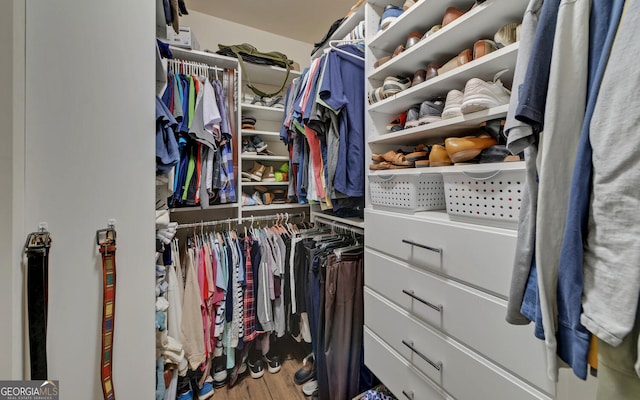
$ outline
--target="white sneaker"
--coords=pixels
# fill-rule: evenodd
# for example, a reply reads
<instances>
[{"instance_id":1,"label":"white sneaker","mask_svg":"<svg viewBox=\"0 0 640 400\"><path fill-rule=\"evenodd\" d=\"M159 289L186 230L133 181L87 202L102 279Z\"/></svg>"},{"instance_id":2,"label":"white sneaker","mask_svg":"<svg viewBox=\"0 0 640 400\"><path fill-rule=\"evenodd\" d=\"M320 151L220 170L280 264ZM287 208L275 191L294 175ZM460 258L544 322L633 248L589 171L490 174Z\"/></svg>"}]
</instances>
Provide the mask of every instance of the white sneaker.
<instances>
[{"instance_id":1,"label":"white sneaker","mask_svg":"<svg viewBox=\"0 0 640 400\"><path fill-rule=\"evenodd\" d=\"M476 78L472 78L465 85L463 102L461 106L461 113L467 114L486 109L508 104L510 99L510 91L505 88L500 80L496 78L493 82L489 82Z\"/></svg>"},{"instance_id":2,"label":"white sneaker","mask_svg":"<svg viewBox=\"0 0 640 400\"><path fill-rule=\"evenodd\" d=\"M318 388L318 384L317 380L314 379L304 384L302 388L303 393L307 396L311 396Z\"/></svg>"},{"instance_id":3,"label":"white sneaker","mask_svg":"<svg viewBox=\"0 0 640 400\"><path fill-rule=\"evenodd\" d=\"M462 115L461 108L462 102L463 104L464 93L458 90L452 90L447 93L444 109L442 113L442 119L447 119L456 117Z\"/></svg>"}]
</instances>

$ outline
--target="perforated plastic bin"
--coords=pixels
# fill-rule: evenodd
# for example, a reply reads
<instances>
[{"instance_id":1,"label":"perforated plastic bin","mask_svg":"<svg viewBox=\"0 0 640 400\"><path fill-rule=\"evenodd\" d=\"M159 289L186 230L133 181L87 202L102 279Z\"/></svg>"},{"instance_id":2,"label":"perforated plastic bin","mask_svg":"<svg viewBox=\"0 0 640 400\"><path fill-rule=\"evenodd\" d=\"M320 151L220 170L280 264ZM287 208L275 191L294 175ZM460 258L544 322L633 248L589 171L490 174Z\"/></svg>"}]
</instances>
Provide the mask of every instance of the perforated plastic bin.
<instances>
[{"instance_id":1,"label":"perforated plastic bin","mask_svg":"<svg viewBox=\"0 0 640 400\"><path fill-rule=\"evenodd\" d=\"M429 173L425 174L405 175L369 175L370 189L370 199L372 205L387 208L399 209L403 211L420 211L445 209L444 185L442 175Z\"/></svg>"},{"instance_id":2,"label":"perforated plastic bin","mask_svg":"<svg viewBox=\"0 0 640 400\"><path fill-rule=\"evenodd\" d=\"M477 171L443 172L447 212L452 219L458 219L476 223L513 228L517 227L524 186L525 174L525 169L504 169L506 170Z\"/></svg>"}]
</instances>

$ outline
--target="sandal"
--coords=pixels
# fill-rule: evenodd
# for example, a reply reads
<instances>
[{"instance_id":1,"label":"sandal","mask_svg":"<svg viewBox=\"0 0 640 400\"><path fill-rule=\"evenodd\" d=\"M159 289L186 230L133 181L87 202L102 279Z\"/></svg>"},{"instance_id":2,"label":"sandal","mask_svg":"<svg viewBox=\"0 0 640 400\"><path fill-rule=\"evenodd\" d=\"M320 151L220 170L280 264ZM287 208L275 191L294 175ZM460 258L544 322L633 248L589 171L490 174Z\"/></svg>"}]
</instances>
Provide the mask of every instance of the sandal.
<instances>
[{"instance_id":1,"label":"sandal","mask_svg":"<svg viewBox=\"0 0 640 400\"><path fill-rule=\"evenodd\" d=\"M370 164L369 169L372 170L383 170L390 169L392 166L391 162L383 161L382 162Z\"/></svg>"}]
</instances>

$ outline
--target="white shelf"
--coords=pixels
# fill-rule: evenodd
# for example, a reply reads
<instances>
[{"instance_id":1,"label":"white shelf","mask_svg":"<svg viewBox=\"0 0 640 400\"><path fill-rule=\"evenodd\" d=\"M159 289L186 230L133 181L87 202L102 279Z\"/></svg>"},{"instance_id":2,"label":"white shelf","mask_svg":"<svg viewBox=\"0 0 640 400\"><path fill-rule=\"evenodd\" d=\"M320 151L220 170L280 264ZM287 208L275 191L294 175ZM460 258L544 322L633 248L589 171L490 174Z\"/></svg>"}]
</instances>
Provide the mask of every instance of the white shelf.
<instances>
[{"instance_id":1,"label":"white shelf","mask_svg":"<svg viewBox=\"0 0 640 400\"><path fill-rule=\"evenodd\" d=\"M505 117L508 111L509 105L505 105L473 113L420 126L378 136L369 139L368 143L371 144L415 145L416 143L440 141L447 137L464 135L467 132L479 128L482 122Z\"/></svg>"},{"instance_id":2,"label":"white shelf","mask_svg":"<svg viewBox=\"0 0 640 400\"><path fill-rule=\"evenodd\" d=\"M248 129L245 129L241 131L242 136L253 136L257 135L264 136L271 136L278 137L280 136L280 132L270 131L252 130Z\"/></svg>"},{"instance_id":3,"label":"white shelf","mask_svg":"<svg viewBox=\"0 0 640 400\"><path fill-rule=\"evenodd\" d=\"M212 53L196 50L190 50L172 46L170 46L170 50L175 58L197 62L204 63L212 66L216 66L222 68L227 68L238 69L238 63L237 59Z\"/></svg>"},{"instance_id":4,"label":"white shelf","mask_svg":"<svg viewBox=\"0 0 640 400\"><path fill-rule=\"evenodd\" d=\"M263 84L273 86L278 85L278 87L282 84L287 72L285 68L255 64L244 61L244 65L246 69L243 76L243 83L249 83L247 79L247 74L252 83ZM287 79L287 84L291 83L293 79L300 76L302 72L291 70Z\"/></svg>"},{"instance_id":5,"label":"white shelf","mask_svg":"<svg viewBox=\"0 0 640 400\"><path fill-rule=\"evenodd\" d=\"M357 217L351 218L342 218L331 214L325 213L321 211L313 211L311 216L312 220L316 217L336 222L342 224L359 228L364 229L365 225L364 223L364 219L358 218Z\"/></svg>"},{"instance_id":6,"label":"white shelf","mask_svg":"<svg viewBox=\"0 0 640 400\"><path fill-rule=\"evenodd\" d=\"M271 203L273 204L267 205L243 206L242 212L265 211L281 210L285 209L308 208L309 204L288 203L280 204L275 204Z\"/></svg>"},{"instance_id":7,"label":"white shelf","mask_svg":"<svg viewBox=\"0 0 640 400\"><path fill-rule=\"evenodd\" d=\"M512 80L518 51L519 43L514 43L478 59L465 64L450 71L419 84L381 101L369 106L368 111L389 114L398 114L405 111L411 106L434 97L440 96L445 97L448 91L454 89L463 90L465 85L468 80L475 77L489 81L493 79L494 75L501 70L508 70L499 78L508 88Z\"/></svg>"},{"instance_id":8,"label":"white shelf","mask_svg":"<svg viewBox=\"0 0 640 400\"><path fill-rule=\"evenodd\" d=\"M432 26L441 24L445 11L448 6L454 6L464 10L470 6L470 0L424 0L418 2L413 6L399 16L387 29L377 32L368 43L369 47L376 56L379 57L392 54L396 46L406 43L407 36L410 32L417 31L423 34L429 30ZM382 8L380 12L382 15Z\"/></svg>"},{"instance_id":9,"label":"white shelf","mask_svg":"<svg viewBox=\"0 0 640 400\"><path fill-rule=\"evenodd\" d=\"M516 161L514 162L506 162L475 164L465 164L463 163L449 166L437 167L410 168L402 169L393 169L374 171L368 170L368 176L389 176L412 175L416 175L432 173L461 172L459 171L482 173L487 173L502 170L521 170L525 169L525 161Z\"/></svg>"},{"instance_id":10,"label":"white shelf","mask_svg":"<svg viewBox=\"0 0 640 400\"><path fill-rule=\"evenodd\" d=\"M262 106L253 104L245 103L241 103L242 110L242 114L246 116L252 116L258 120L266 120L282 122L284 114L284 110L279 108Z\"/></svg>"},{"instance_id":11,"label":"white shelf","mask_svg":"<svg viewBox=\"0 0 640 400\"><path fill-rule=\"evenodd\" d=\"M242 161L246 160L265 161L288 161L290 157L286 156L279 156L259 155L242 155Z\"/></svg>"},{"instance_id":12,"label":"white shelf","mask_svg":"<svg viewBox=\"0 0 640 400\"><path fill-rule=\"evenodd\" d=\"M386 76L397 75L413 76L416 70L423 68L431 61L445 63L465 48L471 48L478 39L492 39L496 31L507 21L520 22L525 10L522 2L507 0L492 0L471 10L431 36L415 45L373 71L367 78L371 81L382 81ZM399 43L384 35L371 44L378 57L391 54ZM413 9L422 6L432 6L433 1L423 1L410 9L407 18L411 15L420 15ZM403 23L402 28L406 28ZM444 0L435 0L440 2Z\"/></svg>"},{"instance_id":13,"label":"white shelf","mask_svg":"<svg viewBox=\"0 0 640 400\"><path fill-rule=\"evenodd\" d=\"M219 210L224 209L233 209L239 207L238 203L227 203L225 204L211 205L206 208L203 208L200 206L183 207L173 208L169 209L170 213L190 212L197 211Z\"/></svg>"},{"instance_id":14,"label":"white shelf","mask_svg":"<svg viewBox=\"0 0 640 400\"><path fill-rule=\"evenodd\" d=\"M364 12L365 8L364 3L351 15L344 21L342 23L331 36L331 37L326 40L325 43L312 54L312 60L323 54L323 50L328 47L331 40L341 40L345 38L360 22L364 20Z\"/></svg>"},{"instance_id":15,"label":"white shelf","mask_svg":"<svg viewBox=\"0 0 640 400\"><path fill-rule=\"evenodd\" d=\"M288 186L289 182L290 181L284 181L280 182L242 182L242 186L245 187L266 186Z\"/></svg>"}]
</instances>

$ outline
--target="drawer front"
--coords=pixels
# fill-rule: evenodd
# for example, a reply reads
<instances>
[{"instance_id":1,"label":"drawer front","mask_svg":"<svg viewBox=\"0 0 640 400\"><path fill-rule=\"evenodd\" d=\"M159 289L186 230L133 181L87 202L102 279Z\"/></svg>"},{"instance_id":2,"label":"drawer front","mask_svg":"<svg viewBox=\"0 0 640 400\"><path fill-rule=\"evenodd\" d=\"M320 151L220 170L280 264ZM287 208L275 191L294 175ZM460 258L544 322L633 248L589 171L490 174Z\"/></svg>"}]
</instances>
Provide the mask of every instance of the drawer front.
<instances>
[{"instance_id":1,"label":"drawer front","mask_svg":"<svg viewBox=\"0 0 640 400\"><path fill-rule=\"evenodd\" d=\"M419 370L458 400L490 399L495 400L520 400L551 399L548 395L532 387L481 357L450 338L420 323L403 310L393 305L369 289L365 287L365 325ZM521 362L529 362L524 357Z\"/></svg>"},{"instance_id":2,"label":"drawer front","mask_svg":"<svg viewBox=\"0 0 640 400\"><path fill-rule=\"evenodd\" d=\"M505 322L506 302L488 294L398 261L378 252L367 249L365 253L365 285L390 300L413 316L439 329L535 385L548 393L553 393L556 385L547 379L544 343L533 336L532 326L513 326Z\"/></svg>"},{"instance_id":3,"label":"drawer front","mask_svg":"<svg viewBox=\"0 0 640 400\"><path fill-rule=\"evenodd\" d=\"M450 400L450 396L428 383L426 379L408 362L401 357L379 338L365 327L364 336L365 363L370 370L375 374L398 399L405 400Z\"/></svg>"},{"instance_id":4,"label":"drawer front","mask_svg":"<svg viewBox=\"0 0 640 400\"><path fill-rule=\"evenodd\" d=\"M517 232L506 229L494 228L449 221L444 214L441 219L413 216L408 216L380 211L366 210L365 227L368 234L364 237L366 246L406 261L413 265L447 275L472 285L507 298L509 290L514 258Z\"/></svg>"}]
</instances>

